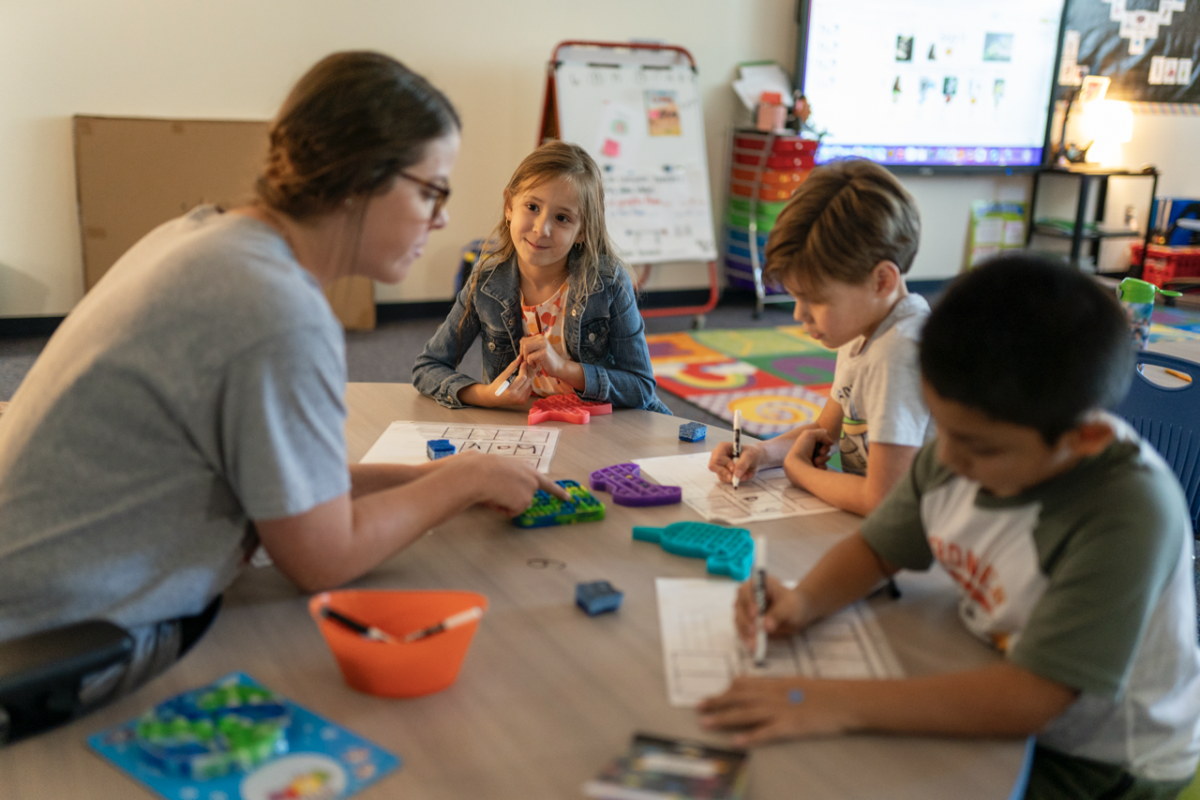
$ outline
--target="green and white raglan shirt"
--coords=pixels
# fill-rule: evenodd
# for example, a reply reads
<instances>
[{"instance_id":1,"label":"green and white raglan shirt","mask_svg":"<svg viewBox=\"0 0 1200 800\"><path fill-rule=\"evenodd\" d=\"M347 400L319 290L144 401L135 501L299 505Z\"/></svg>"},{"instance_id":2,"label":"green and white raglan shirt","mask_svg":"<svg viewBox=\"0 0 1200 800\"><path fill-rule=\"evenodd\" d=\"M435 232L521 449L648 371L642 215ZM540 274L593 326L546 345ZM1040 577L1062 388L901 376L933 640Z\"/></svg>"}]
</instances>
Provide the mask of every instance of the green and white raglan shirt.
<instances>
[{"instance_id":1,"label":"green and white raglan shirt","mask_svg":"<svg viewBox=\"0 0 1200 800\"><path fill-rule=\"evenodd\" d=\"M1192 532L1185 500L1175 477L1156 452L1121 421L1111 418L1119 438L1104 452L1015 498L996 498L938 462L934 443L922 448L908 475L864 522L861 534L882 559L897 567L924 571L936 560L960 587L959 616L971 632L1003 651L1013 664L1081 691L1076 702L1037 737L1040 744L1067 754L1119 765L1135 775L1157 781L1183 780L1194 774L1200 754L1200 650L1197 646Z\"/></svg>"},{"instance_id":2,"label":"green and white raglan shirt","mask_svg":"<svg viewBox=\"0 0 1200 800\"><path fill-rule=\"evenodd\" d=\"M866 475L870 442L918 447L933 438L934 427L923 399L918 359L918 344L921 330L930 312L929 303L919 294L910 294L898 301L868 339L860 336L838 348L830 398L840 404L843 415L842 436L838 444L843 473Z\"/></svg>"}]
</instances>

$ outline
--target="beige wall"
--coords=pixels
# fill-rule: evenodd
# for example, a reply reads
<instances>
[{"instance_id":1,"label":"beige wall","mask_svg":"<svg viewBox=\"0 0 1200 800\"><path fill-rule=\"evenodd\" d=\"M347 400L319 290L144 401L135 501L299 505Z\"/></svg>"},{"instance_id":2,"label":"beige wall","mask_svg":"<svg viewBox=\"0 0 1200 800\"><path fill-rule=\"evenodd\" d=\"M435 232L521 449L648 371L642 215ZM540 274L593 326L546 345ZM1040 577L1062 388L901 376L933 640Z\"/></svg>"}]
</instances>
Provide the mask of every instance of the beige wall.
<instances>
[{"instance_id":1,"label":"beige wall","mask_svg":"<svg viewBox=\"0 0 1200 800\"><path fill-rule=\"evenodd\" d=\"M768 58L791 64L794 50L793 0L607 0L603 3L525 0L211 0L201 4L157 0L0 0L0 317L67 313L83 292L69 119L73 113L214 118L269 118L301 71L331 50L375 48L397 56L443 89L458 106L465 124L462 155L455 175L450 227L436 235L408 281L399 287L379 287L380 301L449 298L460 247L490 230L500 213L500 191L515 165L535 145L547 61L556 42L569 38L604 39L657 38L689 48L700 65L709 149L715 166L724 162L724 137L735 99L728 85L738 61ZM698 267L668 267L657 285L695 285ZM724 189L718 174L713 188Z\"/></svg>"},{"instance_id":2,"label":"beige wall","mask_svg":"<svg viewBox=\"0 0 1200 800\"><path fill-rule=\"evenodd\" d=\"M455 175L450 227L435 238L405 285L378 289L381 302L449 298L460 246L491 229L500 213L499 191L520 158L534 145L544 86L545 64L555 43L566 38L608 39L655 38L690 48L700 67L715 210L723 209L725 143L731 120L744 120L728 85L740 60L769 59L792 65L795 39L794 0L608 0L604 2L517 0L208 0L204 4L139 0L0 0L0 318L66 314L83 293L69 119L74 114L263 119L270 117L293 81L316 59L336 49L371 48L391 53L428 77L454 100L465 121L463 152ZM912 278L945 277L957 271L962 261L970 200L1023 194L1028 179L906 178L921 206L926 236ZM1144 159L1157 161L1166 174L1163 191L1199 194L1200 156L1194 151L1200 119L1155 118ZM649 289L703 285L703 270L698 264L658 268Z\"/></svg>"}]
</instances>

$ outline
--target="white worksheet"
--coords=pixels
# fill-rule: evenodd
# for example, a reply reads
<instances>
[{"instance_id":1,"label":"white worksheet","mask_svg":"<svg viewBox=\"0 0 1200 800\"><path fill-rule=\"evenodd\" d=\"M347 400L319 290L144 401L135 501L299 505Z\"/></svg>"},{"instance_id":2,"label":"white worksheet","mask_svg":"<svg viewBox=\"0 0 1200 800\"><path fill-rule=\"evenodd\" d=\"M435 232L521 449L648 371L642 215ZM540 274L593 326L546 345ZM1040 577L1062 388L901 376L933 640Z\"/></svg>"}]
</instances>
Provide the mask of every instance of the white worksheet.
<instances>
[{"instance_id":1,"label":"white worksheet","mask_svg":"<svg viewBox=\"0 0 1200 800\"><path fill-rule=\"evenodd\" d=\"M761 469L752 480L742 482L736 491L730 484L723 483L708 468L710 453L698 453L690 455L635 459L643 474L661 484L682 487L683 500L706 520L734 525L828 512L839 510L806 491L792 485L781 468Z\"/></svg>"},{"instance_id":2,"label":"white worksheet","mask_svg":"<svg viewBox=\"0 0 1200 800\"><path fill-rule=\"evenodd\" d=\"M426 449L428 440L447 439L455 446L457 452L476 451L526 461L543 473L548 473L560 434L559 429L546 427L453 424L408 421L394 421L364 456L359 463L385 463L420 464L428 461Z\"/></svg>"},{"instance_id":3,"label":"white worksheet","mask_svg":"<svg viewBox=\"0 0 1200 800\"><path fill-rule=\"evenodd\" d=\"M755 675L777 677L796 676L837 679L878 679L903 677L903 672L871 609L863 602L853 604L790 639L769 639L767 666L757 667L738 639L733 619L733 606L739 584L725 580L657 578L656 583L668 699L674 707L694 707L700 700L723 692L737 675Z\"/></svg>"}]
</instances>

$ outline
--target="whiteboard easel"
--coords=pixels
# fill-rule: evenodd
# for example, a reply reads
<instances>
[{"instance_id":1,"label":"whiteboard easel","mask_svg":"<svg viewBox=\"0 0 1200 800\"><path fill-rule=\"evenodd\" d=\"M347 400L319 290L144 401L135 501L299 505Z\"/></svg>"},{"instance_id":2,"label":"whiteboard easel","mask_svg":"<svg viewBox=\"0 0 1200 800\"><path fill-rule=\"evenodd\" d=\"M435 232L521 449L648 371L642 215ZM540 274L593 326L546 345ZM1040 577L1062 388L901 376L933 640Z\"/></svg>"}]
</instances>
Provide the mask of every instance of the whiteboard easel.
<instances>
[{"instance_id":1,"label":"whiteboard easel","mask_svg":"<svg viewBox=\"0 0 1200 800\"><path fill-rule=\"evenodd\" d=\"M550 61L539 140L559 139L583 146L598 164L604 176L606 220L609 234L623 258L632 265L643 265L639 289L653 264L695 260L709 262L709 299L706 305L643 310L644 317L694 314L700 316L714 309L719 293L700 90L692 55L679 46L649 44L567 41L557 45Z\"/></svg>"}]
</instances>

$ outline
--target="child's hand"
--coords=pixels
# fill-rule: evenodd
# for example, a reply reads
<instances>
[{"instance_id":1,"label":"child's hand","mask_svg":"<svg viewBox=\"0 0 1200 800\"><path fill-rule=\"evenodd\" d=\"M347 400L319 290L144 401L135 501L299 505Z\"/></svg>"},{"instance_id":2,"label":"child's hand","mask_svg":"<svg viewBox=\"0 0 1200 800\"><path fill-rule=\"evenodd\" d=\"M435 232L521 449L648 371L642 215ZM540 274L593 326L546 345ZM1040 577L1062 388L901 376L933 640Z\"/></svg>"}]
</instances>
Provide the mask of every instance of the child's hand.
<instances>
[{"instance_id":1,"label":"child's hand","mask_svg":"<svg viewBox=\"0 0 1200 800\"><path fill-rule=\"evenodd\" d=\"M550 344L547 337L541 334L521 338L520 347L521 355L532 370L540 370L543 374L553 377L560 378L564 368L567 363Z\"/></svg>"},{"instance_id":2,"label":"child's hand","mask_svg":"<svg viewBox=\"0 0 1200 800\"><path fill-rule=\"evenodd\" d=\"M823 428L812 428L802 432L797 438L784 461L790 461L819 469L826 469L827 462L831 458L834 441Z\"/></svg>"},{"instance_id":3,"label":"child's hand","mask_svg":"<svg viewBox=\"0 0 1200 800\"><path fill-rule=\"evenodd\" d=\"M526 361L519 355L483 392L485 404L490 407L521 405L527 402L532 392L532 379ZM513 380L503 392L497 397L496 393L505 382L515 372Z\"/></svg>"},{"instance_id":4,"label":"child's hand","mask_svg":"<svg viewBox=\"0 0 1200 800\"><path fill-rule=\"evenodd\" d=\"M766 586L767 596L767 610L763 617L764 628L769 636L788 637L800 632L804 626L804 604L800 595L794 590L788 589L776 578L768 573ZM734 608L735 623L738 634L749 650L753 652L757 630L758 609L754 599L753 580L744 582L739 589Z\"/></svg>"},{"instance_id":5,"label":"child's hand","mask_svg":"<svg viewBox=\"0 0 1200 800\"><path fill-rule=\"evenodd\" d=\"M853 714L839 702L839 696L823 681L800 678L777 678L737 677L723 694L703 700L697 707L702 727L709 729L742 731L732 738L736 746L756 745L770 741L805 736L834 735L850 732L855 727Z\"/></svg>"},{"instance_id":6,"label":"child's hand","mask_svg":"<svg viewBox=\"0 0 1200 800\"><path fill-rule=\"evenodd\" d=\"M765 458L765 451L762 446L751 444L743 444L741 448L741 454L735 463L732 457L732 444L728 442L722 442L715 448L710 457L708 468L715 473L722 482L731 483L735 471L740 483L752 479Z\"/></svg>"},{"instance_id":7,"label":"child's hand","mask_svg":"<svg viewBox=\"0 0 1200 800\"><path fill-rule=\"evenodd\" d=\"M468 452L439 460L446 464L438 470L443 480L463 481L465 485L476 487L476 502L511 517L517 516L528 508L536 491L540 489L570 502L570 496L566 490L525 462L513 459L473 452Z\"/></svg>"}]
</instances>

